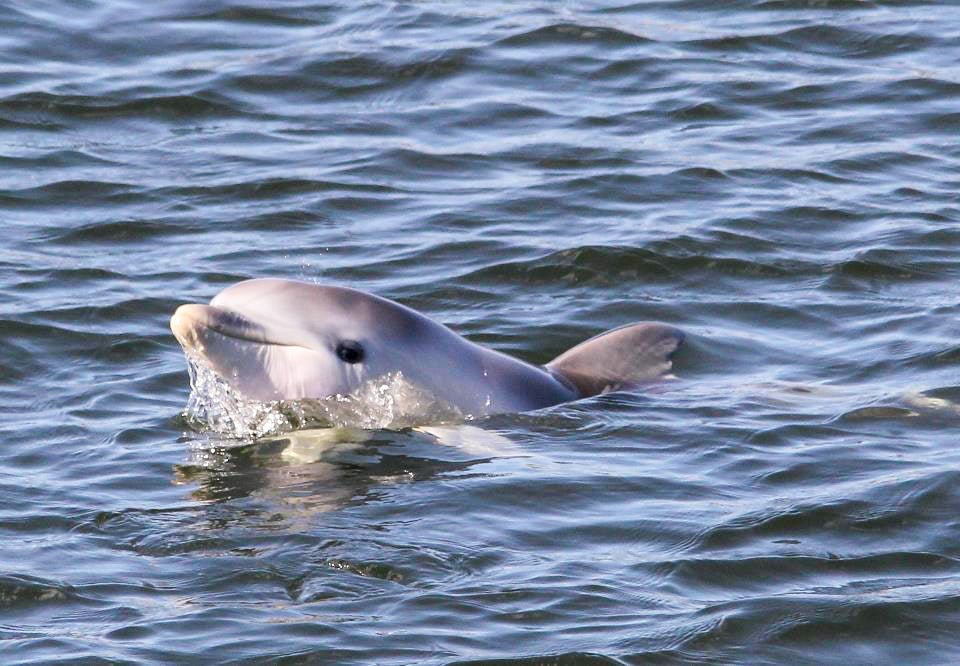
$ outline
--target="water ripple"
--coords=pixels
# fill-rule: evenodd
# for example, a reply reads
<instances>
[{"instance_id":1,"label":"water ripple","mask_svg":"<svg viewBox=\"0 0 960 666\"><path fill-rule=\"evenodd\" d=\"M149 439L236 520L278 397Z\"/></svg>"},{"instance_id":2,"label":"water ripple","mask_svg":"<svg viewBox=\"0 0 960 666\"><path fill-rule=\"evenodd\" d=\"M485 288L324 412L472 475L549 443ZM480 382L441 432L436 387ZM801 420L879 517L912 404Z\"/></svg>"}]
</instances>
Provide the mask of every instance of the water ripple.
<instances>
[{"instance_id":1,"label":"water ripple","mask_svg":"<svg viewBox=\"0 0 960 666\"><path fill-rule=\"evenodd\" d=\"M957 278L960 274L957 19L938 3L787 0L444 4L236 3L122 5L90 0L72 5L15 4L0 16L7 68L0 75L0 197L5 235L0 247L0 537L0 635L8 652L28 661L265 661L364 663L944 663L956 660L960 456L953 438L960 413ZM206 301L230 283L265 275L345 285L391 297L496 350L542 364L591 335L633 321L664 320L688 332L671 381L528 413L418 428L438 413L405 413L389 390L362 408L191 402L188 369L167 325L178 304Z\"/></svg>"}]
</instances>

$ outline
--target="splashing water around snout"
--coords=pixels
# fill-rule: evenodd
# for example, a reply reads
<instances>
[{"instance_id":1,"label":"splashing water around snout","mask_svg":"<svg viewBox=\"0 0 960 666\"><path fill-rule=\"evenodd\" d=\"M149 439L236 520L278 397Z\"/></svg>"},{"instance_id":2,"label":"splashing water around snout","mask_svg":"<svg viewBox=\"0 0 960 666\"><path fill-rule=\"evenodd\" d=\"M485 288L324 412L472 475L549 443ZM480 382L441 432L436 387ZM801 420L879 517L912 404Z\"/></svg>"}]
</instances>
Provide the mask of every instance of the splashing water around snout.
<instances>
[{"instance_id":1,"label":"splashing water around snout","mask_svg":"<svg viewBox=\"0 0 960 666\"><path fill-rule=\"evenodd\" d=\"M415 427L419 425L462 422L470 417L407 380L399 372L391 373L365 383L352 393L328 398L262 402L246 398L230 386L228 382L200 359L188 354L187 360L191 391L184 413L185 418L199 428L208 429L225 436L241 439L257 438L309 427L337 427L370 429Z\"/></svg>"}]
</instances>

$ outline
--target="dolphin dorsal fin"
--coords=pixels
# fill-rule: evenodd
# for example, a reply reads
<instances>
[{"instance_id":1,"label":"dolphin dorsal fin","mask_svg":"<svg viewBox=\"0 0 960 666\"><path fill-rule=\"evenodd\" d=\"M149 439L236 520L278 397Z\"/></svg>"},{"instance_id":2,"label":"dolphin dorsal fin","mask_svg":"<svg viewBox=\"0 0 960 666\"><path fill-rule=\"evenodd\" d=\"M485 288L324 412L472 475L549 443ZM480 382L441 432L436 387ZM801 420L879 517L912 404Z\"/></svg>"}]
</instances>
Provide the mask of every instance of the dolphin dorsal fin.
<instances>
[{"instance_id":1,"label":"dolphin dorsal fin","mask_svg":"<svg viewBox=\"0 0 960 666\"><path fill-rule=\"evenodd\" d=\"M668 373L672 366L671 357L684 340L683 332L666 324L644 322L631 324L605 332L575 346L546 365L548 370L574 386L582 398L617 390L660 378Z\"/></svg>"}]
</instances>

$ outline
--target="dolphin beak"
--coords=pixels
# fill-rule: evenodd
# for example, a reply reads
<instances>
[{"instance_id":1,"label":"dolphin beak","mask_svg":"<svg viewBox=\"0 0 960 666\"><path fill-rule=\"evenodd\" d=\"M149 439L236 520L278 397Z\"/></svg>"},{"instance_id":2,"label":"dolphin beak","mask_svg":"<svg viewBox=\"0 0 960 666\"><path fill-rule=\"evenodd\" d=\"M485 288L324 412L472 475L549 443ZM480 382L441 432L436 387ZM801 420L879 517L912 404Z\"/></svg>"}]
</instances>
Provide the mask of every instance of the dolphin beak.
<instances>
[{"instance_id":1,"label":"dolphin beak","mask_svg":"<svg viewBox=\"0 0 960 666\"><path fill-rule=\"evenodd\" d=\"M266 327L249 319L238 313L215 306L196 304L188 304L178 307L171 319L170 324L172 332L184 348L203 352L204 337L211 332L240 341L256 343L263 345L286 345L290 343L274 338Z\"/></svg>"},{"instance_id":2,"label":"dolphin beak","mask_svg":"<svg viewBox=\"0 0 960 666\"><path fill-rule=\"evenodd\" d=\"M260 323L232 310L212 305L188 304L177 308L170 321L170 328L188 356L199 358L246 398L263 401L327 396L338 392L342 379L337 373L337 364L324 363L325 356L285 335L282 327L270 322Z\"/></svg>"},{"instance_id":3,"label":"dolphin beak","mask_svg":"<svg viewBox=\"0 0 960 666\"><path fill-rule=\"evenodd\" d=\"M202 351L203 347L199 334L200 328L207 319L205 311L209 306L194 304L186 304L178 307L170 321L170 328L176 338L183 348L187 350Z\"/></svg>"},{"instance_id":4,"label":"dolphin beak","mask_svg":"<svg viewBox=\"0 0 960 666\"><path fill-rule=\"evenodd\" d=\"M218 307L200 304L187 304L177 308L170 321L170 329L188 356L200 359L246 397L258 400L275 400L282 397L277 388L271 372L271 363L275 355L292 347L271 342L264 327L236 313Z\"/></svg>"}]
</instances>

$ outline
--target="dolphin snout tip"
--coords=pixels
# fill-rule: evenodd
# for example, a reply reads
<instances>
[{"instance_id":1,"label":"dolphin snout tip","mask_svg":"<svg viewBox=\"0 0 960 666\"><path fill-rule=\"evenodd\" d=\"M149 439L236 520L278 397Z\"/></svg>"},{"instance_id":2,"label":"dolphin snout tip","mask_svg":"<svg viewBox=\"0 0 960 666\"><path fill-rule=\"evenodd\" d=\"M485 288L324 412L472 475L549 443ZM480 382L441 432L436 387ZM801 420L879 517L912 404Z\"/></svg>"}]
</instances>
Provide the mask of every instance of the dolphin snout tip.
<instances>
[{"instance_id":1,"label":"dolphin snout tip","mask_svg":"<svg viewBox=\"0 0 960 666\"><path fill-rule=\"evenodd\" d=\"M186 304L178 307L170 319L170 329L178 341L184 348L195 349L200 348L200 342L198 336L198 329L202 324L207 306L195 304Z\"/></svg>"}]
</instances>

